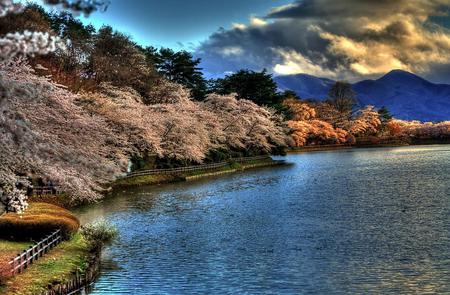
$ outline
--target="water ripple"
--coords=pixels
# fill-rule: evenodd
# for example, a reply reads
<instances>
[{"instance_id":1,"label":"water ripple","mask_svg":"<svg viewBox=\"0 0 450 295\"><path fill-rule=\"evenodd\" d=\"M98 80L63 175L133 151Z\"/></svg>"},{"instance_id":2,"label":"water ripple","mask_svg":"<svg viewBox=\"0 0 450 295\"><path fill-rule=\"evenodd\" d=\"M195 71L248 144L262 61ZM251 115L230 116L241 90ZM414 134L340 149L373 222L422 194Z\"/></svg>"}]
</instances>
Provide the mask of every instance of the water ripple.
<instances>
[{"instance_id":1,"label":"water ripple","mask_svg":"<svg viewBox=\"0 0 450 295\"><path fill-rule=\"evenodd\" d=\"M108 201L81 210L79 214L83 222L103 216L118 224L121 237L104 253L101 276L93 288L91 294L450 294L450 148L446 146L428 146L311 153L287 156L287 160L295 165L283 167L250 171L206 180L122 191Z\"/></svg>"}]
</instances>

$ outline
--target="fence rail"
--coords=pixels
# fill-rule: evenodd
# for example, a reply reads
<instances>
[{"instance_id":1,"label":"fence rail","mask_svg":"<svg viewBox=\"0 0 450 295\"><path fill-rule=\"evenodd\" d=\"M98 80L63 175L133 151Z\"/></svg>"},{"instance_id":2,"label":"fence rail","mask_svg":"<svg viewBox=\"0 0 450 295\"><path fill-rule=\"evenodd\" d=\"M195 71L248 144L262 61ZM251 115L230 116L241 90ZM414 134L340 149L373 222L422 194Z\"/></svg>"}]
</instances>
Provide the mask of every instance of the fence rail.
<instances>
[{"instance_id":1,"label":"fence rail","mask_svg":"<svg viewBox=\"0 0 450 295\"><path fill-rule=\"evenodd\" d=\"M11 269L11 273L13 276L24 271L28 266L41 257L51 249L57 245L62 242L62 235L60 230L58 230L53 233L42 240L33 246L19 254L13 259L9 263Z\"/></svg>"},{"instance_id":2,"label":"fence rail","mask_svg":"<svg viewBox=\"0 0 450 295\"><path fill-rule=\"evenodd\" d=\"M270 156L256 156L252 157L232 158L227 161L216 163L200 165L183 167L163 169L143 170L141 171L131 172L121 178L127 178L139 176L143 176L161 174L174 174L184 172L188 172L202 170L209 170L221 168L226 166L230 164L230 162L234 162L243 163L252 161L257 160L270 159Z\"/></svg>"},{"instance_id":3,"label":"fence rail","mask_svg":"<svg viewBox=\"0 0 450 295\"><path fill-rule=\"evenodd\" d=\"M58 186L34 186L30 189L32 190L32 194L37 195L53 195L61 193L61 192Z\"/></svg>"}]
</instances>

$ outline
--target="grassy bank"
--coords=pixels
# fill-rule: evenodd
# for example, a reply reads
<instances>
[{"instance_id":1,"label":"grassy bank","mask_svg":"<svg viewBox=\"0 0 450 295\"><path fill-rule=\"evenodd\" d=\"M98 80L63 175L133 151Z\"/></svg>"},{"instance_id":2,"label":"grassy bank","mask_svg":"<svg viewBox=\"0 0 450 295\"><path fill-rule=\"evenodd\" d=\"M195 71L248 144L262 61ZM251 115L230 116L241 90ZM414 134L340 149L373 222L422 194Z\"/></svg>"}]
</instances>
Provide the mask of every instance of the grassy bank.
<instances>
[{"instance_id":1,"label":"grassy bank","mask_svg":"<svg viewBox=\"0 0 450 295\"><path fill-rule=\"evenodd\" d=\"M48 286L55 285L69 280L75 272L83 273L87 268L89 256L88 247L86 243L83 239L80 234L76 234L71 240L62 243L29 267L25 272L7 280L4 286L0 286L0 294L31 295L39 294L48 289ZM28 244L12 243L0 240L0 249L6 248L11 250L11 254L16 253L23 249L27 248Z\"/></svg>"},{"instance_id":2,"label":"grassy bank","mask_svg":"<svg viewBox=\"0 0 450 295\"><path fill-rule=\"evenodd\" d=\"M3 240L0 239L0 284L1 284L3 279L1 277L4 276L8 275L7 271L8 273L7 265L11 258L15 257L16 255L25 249L27 249L31 244L31 242L17 242L13 241ZM0 286L0 290L1 292L1 288Z\"/></svg>"},{"instance_id":3,"label":"grassy bank","mask_svg":"<svg viewBox=\"0 0 450 295\"><path fill-rule=\"evenodd\" d=\"M31 202L27 211L22 214L8 213L0 216L0 294L40 294L51 286L68 280L76 272L83 272L86 268L89 257L89 247L78 232L79 220L69 211L52 204ZM11 278L8 262L18 254L26 250L44 237L60 228L63 235L67 239L34 262L22 273Z\"/></svg>"},{"instance_id":4,"label":"grassy bank","mask_svg":"<svg viewBox=\"0 0 450 295\"><path fill-rule=\"evenodd\" d=\"M90 258L89 247L78 232L71 239L60 244L43 257L36 261L23 273L11 278L7 278L4 284L0 286L0 294L12 294L23 295L40 294L51 287L59 284L69 282L75 273L82 273L86 271ZM244 163L232 163L221 168L192 171L178 174L141 176L118 180L113 186L130 186L156 184L180 181L185 181L190 178L193 179L213 175L216 173L230 173L256 167L279 165L280 161L275 161L271 159L265 159L261 160L255 160ZM40 225L36 224L36 220L47 220L48 215L53 216L55 212L62 217L64 222L72 220L65 220L70 216L66 216L67 210L56 210L53 205L42 203L31 203L29 211L20 217L7 214L0 219L0 223L3 218L18 225L27 227ZM4 240L0 240L0 261L3 265L16 255L29 247L33 243L29 242L15 242ZM56 199L61 198L68 198L64 195L59 195L55 196L46 196L53 198L49 201L53 203L63 202ZM42 198L33 198L38 200L42 201ZM18 229L11 232L18 231Z\"/></svg>"},{"instance_id":5,"label":"grassy bank","mask_svg":"<svg viewBox=\"0 0 450 295\"><path fill-rule=\"evenodd\" d=\"M248 169L256 167L261 167L277 165L281 164L279 161L275 161L269 158L269 159L258 160L254 160L243 163L232 162L225 166L215 169L198 170L194 171L180 173L174 174L163 174L140 176L133 177L121 179L117 180L114 184L115 187L125 187L145 185L149 185L176 182L183 181L216 175L231 173Z\"/></svg>"}]
</instances>

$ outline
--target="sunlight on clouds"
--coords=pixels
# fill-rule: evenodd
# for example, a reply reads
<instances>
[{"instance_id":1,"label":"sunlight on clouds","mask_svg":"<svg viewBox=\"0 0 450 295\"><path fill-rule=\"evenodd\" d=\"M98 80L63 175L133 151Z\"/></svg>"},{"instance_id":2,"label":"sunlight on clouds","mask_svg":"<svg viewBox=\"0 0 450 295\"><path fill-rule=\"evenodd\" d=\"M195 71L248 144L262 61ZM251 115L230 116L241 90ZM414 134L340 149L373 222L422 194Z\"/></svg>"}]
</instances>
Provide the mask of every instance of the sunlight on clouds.
<instances>
[{"instance_id":1,"label":"sunlight on clouds","mask_svg":"<svg viewBox=\"0 0 450 295\"><path fill-rule=\"evenodd\" d=\"M288 4L272 8L269 13L270 14L275 14L279 12L291 9L296 7L298 5L295 3L291 3L289 4Z\"/></svg>"},{"instance_id":2,"label":"sunlight on clouds","mask_svg":"<svg viewBox=\"0 0 450 295\"><path fill-rule=\"evenodd\" d=\"M321 33L320 36L331 42L327 50L331 53L338 56L342 56L347 59L351 70L359 74L364 75L382 74L394 69L400 69L410 71L410 67L401 62L400 60L395 57L396 53L391 47L385 44L373 42L368 43L358 42L342 36L338 36L328 33Z\"/></svg>"},{"instance_id":3,"label":"sunlight on clouds","mask_svg":"<svg viewBox=\"0 0 450 295\"><path fill-rule=\"evenodd\" d=\"M401 69L425 76L434 76L439 71L447 76L441 79L450 81L450 70L441 70L450 67L450 29L433 21L435 16L449 17L450 0L398 0L394 1L356 0L337 1L333 0L304 0L273 8L264 18L252 17L247 25L234 23L233 30L219 32L212 35L202 46L203 52L216 52L217 48L226 48L219 53L218 62L213 63L219 73L240 67L272 69L277 74L307 73L313 75L319 75L331 78L336 77L348 79L352 81L364 78L373 78L394 69ZM237 54L246 53L246 59L232 59ZM240 51L226 49L239 43ZM270 48L283 48L274 51ZM213 54L207 57L214 59Z\"/></svg>"},{"instance_id":4,"label":"sunlight on clouds","mask_svg":"<svg viewBox=\"0 0 450 295\"><path fill-rule=\"evenodd\" d=\"M307 74L323 77L325 76L330 77L334 76L334 74L331 70L324 69L318 64L313 62L301 54L292 50L288 51L283 49L273 49L283 60L283 64L276 64L274 67L274 73L282 75L289 75L303 73L309 73Z\"/></svg>"},{"instance_id":5,"label":"sunlight on clouds","mask_svg":"<svg viewBox=\"0 0 450 295\"><path fill-rule=\"evenodd\" d=\"M240 23L233 23L232 26L232 28L242 30L244 30L248 27L244 24Z\"/></svg>"},{"instance_id":6,"label":"sunlight on clouds","mask_svg":"<svg viewBox=\"0 0 450 295\"><path fill-rule=\"evenodd\" d=\"M266 24L268 23L264 20L260 18L255 17L251 17L250 22L251 26L256 27L260 27L268 25Z\"/></svg>"},{"instance_id":7,"label":"sunlight on clouds","mask_svg":"<svg viewBox=\"0 0 450 295\"><path fill-rule=\"evenodd\" d=\"M236 55L242 55L244 52L243 48L238 46L228 46L230 47L225 47L219 50L220 53L225 56Z\"/></svg>"},{"instance_id":8,"label":"sunlight on clouds","mask_svg":"<svg viewBox=\"0 0 450 295\"><path fill-rule=\"evenodd\" d=\"M419 27L413 19L407 19L400 21L393 19L390 22L381 24L373 23L368 25L364 33L370 37L360 41L347 37L334 34L317 29L321 38L329 41L328 52L336 56L340 56L346 59L349 65L350 69L359 74L364 75L382 74L393 69L400 69L409 71L420 72L427 71L429 62L438 63L447 63L450 58L450 36L442 32L430 32ZM372 29L376 27L376 31Z\"/></svg>"}]
</instances>

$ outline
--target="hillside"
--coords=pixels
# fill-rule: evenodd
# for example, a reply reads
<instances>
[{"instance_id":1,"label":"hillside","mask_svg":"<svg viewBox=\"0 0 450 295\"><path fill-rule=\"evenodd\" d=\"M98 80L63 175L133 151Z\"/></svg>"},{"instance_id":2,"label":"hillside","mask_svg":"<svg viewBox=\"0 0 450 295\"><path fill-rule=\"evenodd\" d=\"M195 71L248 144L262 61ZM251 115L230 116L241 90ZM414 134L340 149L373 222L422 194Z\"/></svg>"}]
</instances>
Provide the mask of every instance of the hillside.
<instances>
[{"instance_id":1,"label":"hillside","mask_svg":"<svg viewBox=\"0 0 450 295\"><path fill-rule=\"evenodd\" d=\"M434 84L418 76L408 72L399 70L394 70L376 80L364 80L353 84L353 88L357 94L359 104L364 105L373 105L377 107L387 106L395 117L407 120L438 121L450 120L450 85L444 84ZM332 80L301 74L288 76L279 76L274 78L282 91L288 89L295 91L301 98L314 98L322 100L326 98L329 87L333 84Z\"/></svg>"}]
</instances>

